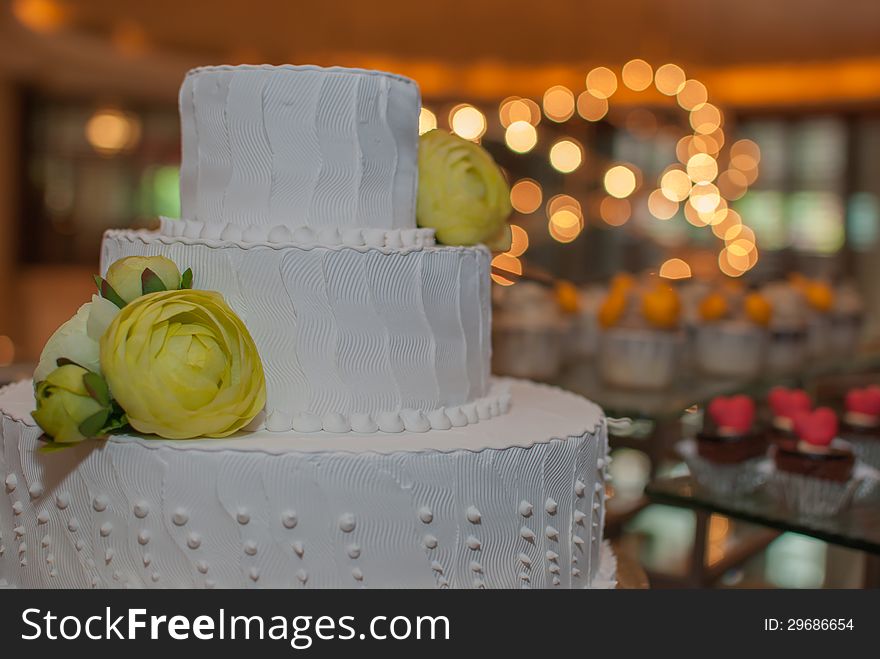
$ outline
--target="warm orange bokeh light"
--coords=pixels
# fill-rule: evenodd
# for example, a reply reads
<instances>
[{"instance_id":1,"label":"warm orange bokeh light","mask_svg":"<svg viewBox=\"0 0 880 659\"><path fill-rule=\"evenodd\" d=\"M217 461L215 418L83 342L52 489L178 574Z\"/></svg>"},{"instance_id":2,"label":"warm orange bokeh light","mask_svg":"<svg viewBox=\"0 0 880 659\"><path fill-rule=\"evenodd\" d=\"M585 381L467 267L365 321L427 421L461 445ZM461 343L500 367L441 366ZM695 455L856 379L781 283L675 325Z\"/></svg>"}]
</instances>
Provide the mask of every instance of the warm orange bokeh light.
<instances>
[{"instance_id":1,"label":"warm orange bokeh light","mask_svg":"<svg viewBox=\"0 0 880 659\"><path fill-rule=\"evenodd\" d=\"M624 165L618 165L609 169L604 176L604 186L608 194L613 197L624 198L633 193L636 187L637 182L635 174L632 169Z\"/></svg>"},{"instance_id":2,"label":"warm orange bokeh light","mask_svg":"<svg viewBox=\"0 0 880 659\"><path fill-rule=\"evenodd\" d=\"M716 160L712 156L705 153L697 153L690 158L687 162L686 168L688 177L696 184L712 182L718 174L718 168Z\"/></svg>"},{"instance_id":3,"label":"warm orange bokeh light","mask_svg":"<svg viewBox=\"0 0 880 659\"><path fill-rule=\"evenodd\" d=\"M418 123L419 123L419 134L421 135L429 131L437 128L437 117L432 111L424 107L422 107L420 111Z\"/></svg>"},{"instance_id":4,"label":"warm orange bokeh light","mask_svg":"<svg viewBox=\"0 0 880 659\"><path fill-rule=\"evenodd\" d=\"M486 119L482 112L471 105L463 104L457 106L450 112L449 121L450 126L453 132L465 139L474 141L479 139L485 133L487 126Z\"/></svg>"},{"instance_id":5,"label":"warm orange bokeh light","mask_svg":"<svg viewBox=\"0 0 880 659\"><path fill-rule=\"evenodd\" d=\"M686 172L678 169L670 169L661 177L660 186L663 195L671 201L678 202L684 201L688 196L691 190L691 181Z\"/></svg>"},{"instance_id":6,"label":"warm orange bokeh light","mask_svg":"<svg viewBox=\"0 0 880 659\"><path fill-rule=\"evenodd\" d=\"M510 248L505 254L515 257L519 257L528 249L529 243L528 233L521 227L512 223L510 226L512 239Z\"/></svg>"},{"instance_id":7,"label":"warm orange bokeh light","mask_svg":"<svg viewBox=\"0 0 880 659\"><path fill-rule=\"evenodd\" d=\"M678 211L679 207L678 203L667 198L660 189L655 189L650 194L648 198L648 208L650 213L656 218L662 220L667 220L673 218Z\"/></svg>"},{"instance_id":8,"label":"warm orange bokeh light","mask_svg":"<svg viewBox=\"0 0 880 659\"><path fill-rule=\"evenodd\" d=\"M517 153L526 153L532 150L537 143L538 138L536 128L526 121L519 120L510 124L505 131L505 143L511 150Z\"/></svg>"},{"instance_id":9,"label":"warm orange bokeh light","mask_svg":"<svg viewBox=\"0 0 880 659\"><path fill-rule=\"evenodd\" d=\"M609 196L603 199L600 205L600 216L605 223L611 226L622 226L630 219L631 213L631 206L628 200Z\"/></svg>"},{"instance_id":10,"label":"warm orange bokeh light","mask_svg":"<svg viewBox=\"0 0 880 659\"><path fill-rule=\"evenodd\" d=\"M612 96L617 89L618 85L617 77L612 70L606 67L597 67L590 71L586 77L586 87L595 97L607 99Z\"/></svg>"},{"instance_id":11,"label":"warm orange bokeh light","mask_svg":"<svg viewBox=\"0 0 880 659\"><path fill-rule=\"evenodd\" d=\"M628 61L623 67L622 72L622 80L625 86L634 91L642 91L648 88L653 81L653 70L650 64L640 58Z\"/></svg>"},{"instance_id":12,"label":"warm orange bokeh light","mask_svg":"<svg viewBox=\"0 0 880 659\"><path fill-rule=\"evenodd\" d=\"M584 91L577 97L577 113L584 119L590 121L598 121L604 117L608 111L608 103L607 99L597 97L588 91Z\"/></svg>"},{"instance_id":13,"label":"warm orange bokeh light","mask_svg":"<svg viewBox=\"0 0 880 659\"><path fill-rule=\"evenodd\" d=\"M529 214L535 212L541 206L543 194L542 189L539 183L531 179L521 179L512 186L510 192L510 196L511 204L516 211L525 214Z\"/></svg>"},{"instance_id":14,"label":"warm orange bokeh light","mask_svg":"<svg viewBox=\"0 0 880 659\"><path fill-rule=\"evenodd\" d=\"M656 88L663 94L670 96L676 95L685 86L686 80L686 76L683 70L678 66L674 64L665 64L658 68L655 73L654 78Z\"/></svg>"},{"instance_id":15,"label":"warm orange bokeh light","mask_svg":"<svg viewBox=\"0 0 880 659\"><path fill-rule=\"evenodd\" d=\"M66 21L67 17L65 9L55 0L14 0L11 8L13 14L18 21L33 31L47 33L55 31L62 27Z\"/></svg>"},{"instance_id":16,"label":"warm orange bokeh light","mask_svg":"<svg viewBox=\"0 0 880 659\"><path fill-rule=\"evenodd\" d=\"M717 130L722 124L722 116L719 109L710 103L704 103L691 111L690 117L690 123L695 132L702 134L710 134Z\"/></svg>"},{"instance_id":17,"label":"warm orange bokeh light","mask_svg":"<svg viewBox=\"0 0 880 659\"><path fill-rule=\"evenodd\" d=\"M549 157L551 165L558 171L562 173L570 173L576 170L581 164L583 160L583 150L579 143L572 139L564 139L557 142L551 147Z\"/></svg>"},{"instance_id":18,"label":"warm orange bokeh light","mask_svg":"<svg viewBox=\"0 0 880 659\"><path fill-rule=\"evenodd\" d=\"M677 100L679 105L684 109L690 111L707 102L708 98L708 93L704 84L696 80L692 79L686 81L682 88L677 94Z\"/></svg>"},{"instance_id":19,"label":"warm orange bokeh light","mask_svg":"<svg viewBox=\"0 0 880 659\"><path fill-rule=\"evenodd\" d=\"M575 104L574 94L568 88L561 85L557 85L548 89L545 93L543 99L543 109L546 116L553 121L558 122L563 122L567 120L574 114Z\"/></svg>"},{"instance_id":20,"label":"warm orange bokeh light","mask_svg":"<svg viewBox=\"0 0 880 659\"><path fill-rule=\"evenodd\" d=\"M690 278L692 274L689 264L685 261L679 258L671 258L664 262L659 269L659 276L663 278L676 280Z\"/></svg>"}]
</instances>

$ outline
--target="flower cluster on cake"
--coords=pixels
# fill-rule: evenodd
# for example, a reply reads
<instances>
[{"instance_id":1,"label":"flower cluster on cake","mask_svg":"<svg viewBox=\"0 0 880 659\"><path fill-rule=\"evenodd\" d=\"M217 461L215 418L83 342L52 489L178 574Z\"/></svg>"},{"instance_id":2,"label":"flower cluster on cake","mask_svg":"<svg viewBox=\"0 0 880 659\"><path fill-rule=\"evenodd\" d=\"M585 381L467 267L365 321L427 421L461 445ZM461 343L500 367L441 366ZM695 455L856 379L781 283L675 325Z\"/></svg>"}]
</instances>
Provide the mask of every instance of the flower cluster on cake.
<instances>
[{"instance_id":1,"label":"flower cluster on cake","mask_svg":"<svg viewBox=\"0 0 880 659\"><path fill-rule=\"evenodd\" d=\"M131 430L168 439L225 438L249 424L264 408L266 397L263 367L255 345L243 322L216 292L192 290L193 272L188 268L182 275L176 264L163 256L123 258L110 265L105 278L96 277L99 293L54 333L44 348L34 375L36 407L32 417L44 429L48 445L44 450L56 449L91 438L102 438L115 431Z\"/></svg>"}]
</instances>

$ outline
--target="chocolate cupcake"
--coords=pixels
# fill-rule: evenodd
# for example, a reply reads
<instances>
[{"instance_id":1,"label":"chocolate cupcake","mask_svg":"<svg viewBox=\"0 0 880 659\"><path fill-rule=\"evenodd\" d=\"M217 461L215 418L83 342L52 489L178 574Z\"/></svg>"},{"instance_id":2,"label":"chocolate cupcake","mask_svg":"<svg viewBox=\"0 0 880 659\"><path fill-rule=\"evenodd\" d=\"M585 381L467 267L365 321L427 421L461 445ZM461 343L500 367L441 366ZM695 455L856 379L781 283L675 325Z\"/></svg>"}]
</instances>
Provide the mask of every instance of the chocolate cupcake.
<instances>
[{"instance_id":1,"label":"chocolate cupcake","mask_svg":"<svg viewBox=\"0 0 880 659\"><path fill-rule=\"evenodd\" d=\"M727 495L744 493L754 490L764 482L766 476L765 461L767 445L766 436L755 428L755 405L753 400L743 395L728 398L720 397L713 399L707 407L703 430L697 435L696 442L682 442L680 450L691 472L700 485L714 492Z\"/></svg>"},{"instance_id":2,"label":"chocolate cupcake","mask_svg":"<svg viewBox=\"0 0 880 659\"><path fill-rule=\"evenodd\" d=\"M794 419L796 438L779 440L773 451L775 470L771 484L776 496L787 507L804 515L827 516L836 514L848 506L858 485L858 480L854 478L855 456L849 444L837 438L839 427L837 415L830 408L824 407L810 412L801 412Z\"/></svg>"},{"instance_id":3,"label":"chocolate cupcake","mask_svg":"<svg viewBox=\"0 0 880 659\"><path fill-rule=\"evenodd\" d=\"M770 408L770 418L768 424L767 436L769 441L774 442L790 439L796 439L794 424L795 416L812 408L812 403L810 397L805 391L798 389L793 389L777 386L770 391L767 397L767 401Z\"/></svg>"},{"instance_id":4,"label":"chocolate cupcake","mask_svg":"<svg viewBox=\"0 0 880 659\"><path fill-rule=\"evenodd\" d=\"M845 403L845 409L841 425L841 437L852 445L859 459L876 469L880 469L880 386L873 385L865 388L856 388L849 391L846 396Z\"/></svg>"},{"instance_id":5,"label":"chocolate cupcake","mask_svg":"<svg viewBox=\"0 0 880 659\"><path fill-rule=\"evenodd\" d=\"M742 394L731 398L717 397L710 402L704 421L704 427L697 437L698 454L705 459L718 464L736 464L765 455L767 447L766 435L754 428L755 405L752 399Z\"/></svg>"}]
</instances>

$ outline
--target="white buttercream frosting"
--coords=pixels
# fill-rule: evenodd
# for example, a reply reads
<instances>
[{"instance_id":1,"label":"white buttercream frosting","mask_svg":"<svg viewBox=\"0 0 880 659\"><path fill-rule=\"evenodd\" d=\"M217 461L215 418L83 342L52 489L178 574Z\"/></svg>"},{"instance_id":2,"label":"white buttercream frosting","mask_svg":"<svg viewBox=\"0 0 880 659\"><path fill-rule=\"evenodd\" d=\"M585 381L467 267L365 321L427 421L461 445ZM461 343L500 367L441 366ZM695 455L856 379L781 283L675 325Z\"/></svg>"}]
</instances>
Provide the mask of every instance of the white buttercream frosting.
<instances>
[{"instance_id":1,"label":"white buttercream frosting","mask_svg":"<svg viewBox=\"0 0 880 659\"><path fill-rule=\"evenodd\" d=\"M435 245L434 230L425 228L409 229L348 229L341 231L334 228L316 230L306 226L292 227L285 225L252 225L244 227L229 223L210 223L161 217L159 233L164 236L218 244L232 242L244 247L259 245L278 247L294 245L301 246L339 246L396 249L409 249Z\"/></svg>"},{"instance_id":2,"label":"white buttercream frosting","mask_svg":"<svg viewBox=\"0 0 880 659\"><path fill-rule=\"evenodd\" d=\"M579 588L600 585L607 435L605 420L598 407L574 394L522 381L507 382L516 403L509 414L465 428L372 436L368 441L353 434L245 433L229 439L168 441L119 435L105 442L88 441L61 452L37 453L40 431L28 413L33 406L32 384L24 381L0 391L0 473L6 484L0 505L0 579L19 587L408 587Z\"/></svg>"},{"instance_id":3,"label":"white buttercream frosting","mask_svg":"<svg viewBox=\"0 0 880 659\"><path fill-rule=\"evenodd\" d=\"M219 291L246 324L261 354L267 381L266 427L274 431L395 432L458 427L503 413L508 405L504 392L489 390L490 337L489 274L490 253L483 247L381 247L311 244L247 243L199 238L175 237L145 231L109 231L102 244L102 274L115 260L128 256L163 255L183 269L193 268L195 288Z\"/></svg>"},{"instance_id":4,"label":"white buttercream frosting","mask_svg":"<svg viewBox=\"0 0 880 659\"><path fill-rule=\"evenodd\" d=\"M309 227L314 230L352 228L415 229L419 91L414 81L398 75L356 69L266 65L202 67L188 72L179 94L182 138L181 215L188 220L227 227Z\"/></svg>"}]
</instances>

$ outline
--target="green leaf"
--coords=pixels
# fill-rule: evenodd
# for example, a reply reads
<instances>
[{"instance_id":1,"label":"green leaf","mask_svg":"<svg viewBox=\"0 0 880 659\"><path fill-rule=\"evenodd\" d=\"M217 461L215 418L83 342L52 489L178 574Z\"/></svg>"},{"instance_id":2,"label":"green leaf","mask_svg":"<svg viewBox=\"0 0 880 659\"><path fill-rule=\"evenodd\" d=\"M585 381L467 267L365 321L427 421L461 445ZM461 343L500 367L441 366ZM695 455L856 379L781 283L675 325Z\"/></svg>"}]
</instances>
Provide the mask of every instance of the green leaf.
<instances>
[{"instance_id":1,"label":"green leaf","mask_svg":"<svg viewBox=\"0 0 880 659\"><path fill-rule=\"evenodd\" d=\"M145 268L142 273L141 279L142 283L142 292L144 295L158 292L166 291L167 288L161 278L157 275L149 268Z\"/></svg>"},{"instance_id":2,"label":"green leaf","mask_svg":"<svg viewBox=\"0 0 880 659\"><path fill-rule=\"evenodd\" d=\"M91 438L98 437L110 414L110 409L106 408L97 412L80 423L78 430L84 437Z\"/></svg>"},{"instance_id":3,"label":"green leaf","mask_svg":"<svg viewBox=\"0 0 880 659\"><path fill-rule=\"evenodd\" d=\"M109 407L111 402L110 392L107 383L98 373L93 372L89 372L83 375L83 379L84 385L90 396L100 404L105 407Z\"/></svg>"},{"instance_id":4,"label":"green leaf","mask_svg":"<svg viewBox=\"0 0 880 659\"><path fill-rule=\"evenodd\" d=\"M181 278L180 289L191 289L193 284L193 273L191 268L188 268L183 274Z\"/></svg>"},{"instance_id":5,"label":"green leaf","mask_svg":"<svg viewBox=\"0 0 880 659\"><path fill-rule=\"evenodd\" d=\"M97 286L98 291L100 295L102 292L102 285L104 281L103 278L98 275L94 275L94 280Z\"/></svg>"},{"instance_id":6,"label":"green leaf","mask_svg":"<svg viewBox=\"0 0 880 659\"><path fill-rule=\"evenodd\" d=\"M100 431L102 436L121 430L128 428L128 423L127 416L123 413L113 413Z\"/></svg>"},{"instance_id":7,"label":"green leaf","mask_svg":"<svg viewBox=\"0 0 880 659\"><path fill-rule=\"evenodd\" d=\"M101 296L110 301L121 309L127 304L121 297L105 279L100 279L99 289Z\"/></svg>"}]
</instances>

